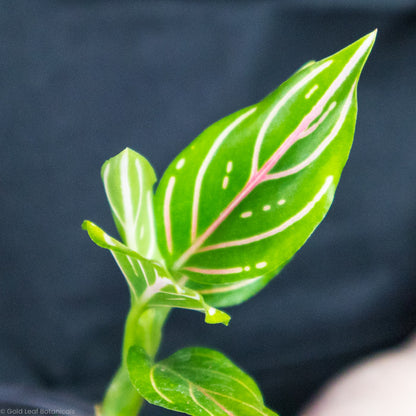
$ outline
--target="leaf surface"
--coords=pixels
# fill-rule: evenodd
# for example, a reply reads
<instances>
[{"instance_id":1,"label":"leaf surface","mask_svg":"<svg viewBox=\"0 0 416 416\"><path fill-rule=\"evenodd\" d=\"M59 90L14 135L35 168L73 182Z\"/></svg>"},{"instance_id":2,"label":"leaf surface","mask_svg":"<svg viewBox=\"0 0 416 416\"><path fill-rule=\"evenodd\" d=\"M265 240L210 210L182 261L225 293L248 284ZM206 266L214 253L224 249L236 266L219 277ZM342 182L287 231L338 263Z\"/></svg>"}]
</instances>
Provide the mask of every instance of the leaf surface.
<instances>
[{"instance_id":1,"label":"leaf surface","mask_svg":"<svg viewBox=\"0 0 416 416\"><path fill-rule=\"evenodd\" d=\"M153 205L153 185L157 179L151 164L142 156L133 150L127 148L103 164L101 174L106 193L117 229L123 241L126 245L146 258L161 259L157 245Z\"/></svg>"},{"instance_id":2,"label":"leaf surface","mask_svg":"<svg viewBox=\"0 0 416 416\"><path fill-rule=\"evenodd\" d=\"M194 347L182 349L166 359L155 364L141 347L132 347L129 352L127 362L130 378L132 383L143 397L149 402L156 405L195 416L278 416L274 412L265 407L261 393L254 381L222 354L211 349Z\"/></svg>"},{"instance_id":3,"label":"leaf surface","mask_svg":"<svg viewBox=\"0 0 416 416\"><path fill-rule=\"evenodd\" d=\"M230 318L227 314L207 304L202 296L194 290L180 286L178 283L174 282L164 267L156 262L146 259L136 252L105 233L101 228L89 221L84 221L83 227L88 233L93 242L99 246L110 250L115 260L123 274L130 288L131 292L139 304L144 305L148 308L153 307L171 307L196 310L205 313L205 321L208 323L221 323L228 325Z\"/></svg>"},{"instance_id":4,"label":"leaf surface","mask_svg":"<svg viewBox=\"0 0 416 416\"><path fill-rule=\"evenodd\" d=\"M280 270L283 266L275 272L273 272L254 278L239 281L221 285L213 283L214 284L204 284L190 280L186 283L188 287L200 293L209 304L216 307L227 307L236 305L242 303L256 294L269 283L269 282Z\"/></svg>"},{"instance_id":5,"label":"leaf surface","mask_svg":"<svg viewBox=\"0 0 416 416\"><path fill-rule=\"evenodd\" d=\"M227 305L250 296L267 283L292 257L322 220L330 207L342 170L348 157L353 138L357 108L356 99L356 88L359 76L375 39L373 32L332 56L317 62L310 62L299 70L276 90L259 103L228 116L209 127L173 161L164 175L156 193L155 206L160 248L170 270L181 274L193 282L188 284L196 288L201 285L203 291L216 290L245 282L239 289L233 289Z\"/></svg>"}]
</instances>

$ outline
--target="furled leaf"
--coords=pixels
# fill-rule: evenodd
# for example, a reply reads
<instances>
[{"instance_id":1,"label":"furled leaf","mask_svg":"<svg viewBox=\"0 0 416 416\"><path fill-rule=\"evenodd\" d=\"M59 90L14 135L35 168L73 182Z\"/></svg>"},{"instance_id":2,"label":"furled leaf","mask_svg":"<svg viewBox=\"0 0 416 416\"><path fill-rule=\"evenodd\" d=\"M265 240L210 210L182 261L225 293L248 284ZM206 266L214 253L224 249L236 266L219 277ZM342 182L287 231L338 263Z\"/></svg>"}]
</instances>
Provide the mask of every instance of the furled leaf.
<instances>
[{"instance_id":1,"label":"furled leaf","mask_svg":"<svg viewBox=\"0 0 416 416\"><path fill-rule=\"evenodd\" d=\"M215 123L207 129L173 161L164 175L156 193L155 206L160 249L172 273L179 273L192 281L209 287L203 290L219 289L238 283L251 283L232 294L237 299L248 298L250 290L257 291L286 263L305 242L327 213L352 143L357 109L356 88L359 76L377 35L373 32L332 56L320 61L308 63L261 102L231 115Z\"/></svg>"},{"instance_id":2,"label":"furled leaf","mask_svg":"<svg viewBox=\"0 0 416 416\"><path fill-rule=\"evenodd\" d=\"M156 176L152 167L144 157L130 149L126 149L114 157L106 161L102 167L101 174L107 196L116 225L123 242L130 248L147 258L160 260L160 256L156 241L153 205L153 192L152 187L156 180Z\"/></svg>"},{"instance_id":3,"label":"furled leaf","mask_svg":"<svg viewBox=\"0 0 416 416\"><path fill-rule=\"evenodd\" d=\"M93 242L99 246L110 250L114 258L121 270L130 288L131 292L139 304L149 307L171 307L196 310L205 313L205 321L208 323L219 323L228 324L230 317L225 313L208 305L200 294L189 288L182 287L177 283L172 280L169 274L163 266L154 261L148 260L133 250L111 237L96 225L89 221L84 221L83 227L88 233Z\"/></svg>"},{"instance_id":4,"label":"furled leaf","mask_svg":"<svg viewBox=\"0 0 416 416\"><path fill-rule=\"evenodd\" d=\"M266 408L263 402L262 395L255 382L222 354L213 350L204 348L186 348L179 351L168 358L157 363L153 363L150 358L141 347L132 347L129 352L127 362L130 378L132 383L143 397L149 402L156 405L195 416L278 416L274 412Z\"/></svg>"}]
</instances>

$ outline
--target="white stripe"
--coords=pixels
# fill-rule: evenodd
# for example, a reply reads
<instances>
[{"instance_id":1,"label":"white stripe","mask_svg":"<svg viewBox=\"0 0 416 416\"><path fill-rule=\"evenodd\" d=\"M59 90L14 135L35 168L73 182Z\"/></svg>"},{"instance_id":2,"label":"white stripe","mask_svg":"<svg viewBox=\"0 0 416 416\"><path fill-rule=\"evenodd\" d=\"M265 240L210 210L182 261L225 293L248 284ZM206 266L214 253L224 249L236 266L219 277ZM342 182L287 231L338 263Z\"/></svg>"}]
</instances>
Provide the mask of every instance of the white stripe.
<instances>
[{"instance_id":1,"label":"white stripe","mask_svg":"<svg viewBox=\"0 0 416 416\"><path fill-rule=\"evenodd\" d=\"M192 388L190 383L189 388L189 392L192 399L195 403L195 404L201 408L206 412L207 412L209 416L216 416L212 413L201 404L198 402L193 393Z\"/></svg>"},{"instance_id":2,"label":"white stripe","mask_svg":"<svg viewBox=\"0 0 416 416\"><path fill-rule=\"evenodd\" d=\"M143 277L145 280L147 286L149 287L150 283L148 279L147 275L145 271L141 261L137 260L137 264L138 263L143 275Z\"/></svg>"},{"instance_id":3,"label":"white stripe","mask_svg":"<svg viewBox=\"0 0 416 416\"><path fill-rule=\"evenodd\" d=\"M203 179L207 169L218 149L230 133L235 128L243 121L249 116L256 111L256 106L246 112L240 116L225 129L218 137L214 142L203 162L198 172L195 184L192 207L191 241L195 240L197 233L198 212L200 197L200 193Z\"/></svg>"},{"instance_id":4,"label":"white stripe","mask_svg":"<svg viewBox=\"0 0 416 416\"><path fill-rule=\"evenodd\" d=\"M225 287L217 287L210 289L205 289L199 290L197 291L203 295L206 294L224 293L229 292L240 289L240 288L248 286L256 282L264 276L260 276L258 277L242 281L232 285Z\"/></svg>"},{"instance_id":5,"label":"white stripe","mask_svg":"<svg viewBox=\"0 0 416 416\"><path fill-rule=\"evenodd\" d=\"M315 91L319 88L318 84L315 84L308 92L305 96L305 99L309 99Z\"/></svg>"},{"instance_id":6,"label":"white stripe","mask_svg":"<svg viewBox=\"0 0 416 416\"><path fill-rule=\"evenodd\" d=\"M135 265L131 258L131 257L126 255L126 257L132 267L133 270L135 275L138 277L139 277L138 270L137 270Z\"/></svg>"},{"instance_id":7,"label":"white stripe","mask_svg":"<svg viewBox=\"0 0 416 416\"><path fill-rule=\"evenodd\" d=\"M246 211L248 212L244 212L239 216L242 218L248 218L252 216L252 211Z\"/></svg>"},{"instance_id":8,"label":"white stripe","mask_svg":"<svg viewBox=\"0 0 416 416\"><path fill-rule=\"evenodd\" d=\"M152 367L149 374L150 376L150 380L153 388L159 396L163 398L166 401L173 404L174 402L171 400L160 391L156 385L156 383L154 377L154 373L155 367Z\"/></svg>"},{"instance_id":9,"label":"white stripe","mask_svg":"<svg viewBox=\"0 0 416 416\"><path fill-rule=\"evenodd\" d=\"M126 236L126 245L133 249L137 251L137 245L135 240L134 229L132 226L134 223L134 216L132 208L132 201L131 196L129 179L128 172L128 154L127 152L123 154L121 161L121 175L120 175L123 206L125 214L125 222L126 226L124 228Z\"/></svg>"},{"instance_id":10,"label":"white stripe","mask_svg":"<svg viewBox=\"0 0 416 416\"><path fill-rule=\"evenodd\" d=\"M179 170L184 166L185 162L185 158L183 158L179 160L176 165L176 169Z\"/></svg>"}]
</instances>

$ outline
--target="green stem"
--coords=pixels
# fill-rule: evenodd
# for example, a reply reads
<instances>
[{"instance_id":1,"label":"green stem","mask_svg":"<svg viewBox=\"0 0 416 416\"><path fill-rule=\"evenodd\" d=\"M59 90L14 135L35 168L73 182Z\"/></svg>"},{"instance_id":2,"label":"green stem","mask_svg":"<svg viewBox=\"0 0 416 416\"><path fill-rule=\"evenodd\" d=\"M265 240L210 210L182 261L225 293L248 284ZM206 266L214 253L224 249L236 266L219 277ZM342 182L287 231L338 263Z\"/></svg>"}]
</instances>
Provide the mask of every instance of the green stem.
<instances>
[{"instance_id":1,"label":"green stem","mask_svg":"<svg viewBox=\"0 0 416 416\"><path fill-rule=\"evenodd\" d=\"M138 413L143 403L143 399L132 385L129 379L127 368L122 364L113 378L106 392L102 405L96 408L96 415L105 416L136 416Z\"/></svg>"},{"instance_id":2,"label":"green stem","mask_svg":"<svg viewBox=\"0 0 416 416\"><path fill-rule=\"evenodd\" d=\"M109 385L101 406L96 408L96 414L102 416L136 416L138 413L143 403L143 399L137 391L132 385L129 378L127 367L127 355L131 346L136 345L142 346L153 359L160 345L162 328L169 312L169 308L149 309L144 310L143 306L133 300L126 322L123 345L122 361L120 367Z\"/></svg>"}]
</instances>

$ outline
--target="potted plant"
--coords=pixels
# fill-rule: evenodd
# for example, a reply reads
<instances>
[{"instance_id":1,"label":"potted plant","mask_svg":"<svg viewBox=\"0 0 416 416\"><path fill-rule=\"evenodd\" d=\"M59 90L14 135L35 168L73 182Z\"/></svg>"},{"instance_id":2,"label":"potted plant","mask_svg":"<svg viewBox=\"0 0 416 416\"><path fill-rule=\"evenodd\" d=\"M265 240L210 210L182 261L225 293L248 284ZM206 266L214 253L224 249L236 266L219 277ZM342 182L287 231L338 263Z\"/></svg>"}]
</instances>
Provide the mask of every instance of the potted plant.
<instances>
[{"instance_id":1,"label":"potted plant","mask_svg":"<svg viewBox=\"0 0 416 416\"><path fill-rule=\"evenodd\" d=\"M116 240L90 221L84 221L83 227L96 244L110 251L125 277L131 296L131 306L126 322L120 367L109 386L102 403L94 408L97 416L133 416L138 414L144 401L175 411L195 416L228 416L277 415L267 408L256 382L220 352L200 347L185 348L162 360L156 358L165 322L172 307L203 312L207 323L228 325L231 316L219 309L242 303L260 291L291 259L323 219L329 209L352 143L357 109L356 95L358 78L375 40L375 31L322 61L307 63L277 89L260 102L221 119L209 127L175 158L163 176L154 195L155 174L150 163L141 155L128 148L104 163L101 173L106 193L121 240Z\"/></svg>"}]
</instances>

